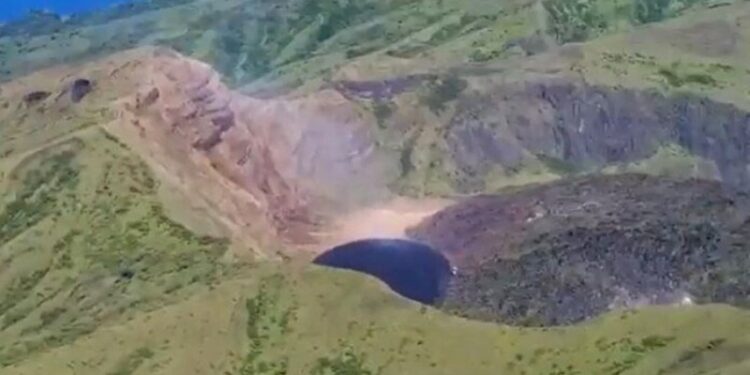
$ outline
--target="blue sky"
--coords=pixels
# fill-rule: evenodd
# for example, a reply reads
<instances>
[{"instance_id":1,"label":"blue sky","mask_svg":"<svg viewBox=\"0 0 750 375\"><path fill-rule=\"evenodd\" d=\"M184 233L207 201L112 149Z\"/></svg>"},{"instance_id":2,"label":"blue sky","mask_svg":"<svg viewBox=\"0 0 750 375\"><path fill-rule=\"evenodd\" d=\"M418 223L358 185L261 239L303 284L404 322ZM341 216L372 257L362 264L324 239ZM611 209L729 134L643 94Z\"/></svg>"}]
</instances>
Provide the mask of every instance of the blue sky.
<instances>
[{"instance_id":1,"label":"blue sky","mask_svg":"<svg viewBox=\"0 0 750 375\"><path fill-rule=\"evenodd\" d=\"M54 11L61 14L70 14L108 6L112 4L123 2L123 0L0 0L0 21L5 21L20 17L26 13L29 9L46 9Z\"/></svg>"}]
</instances>

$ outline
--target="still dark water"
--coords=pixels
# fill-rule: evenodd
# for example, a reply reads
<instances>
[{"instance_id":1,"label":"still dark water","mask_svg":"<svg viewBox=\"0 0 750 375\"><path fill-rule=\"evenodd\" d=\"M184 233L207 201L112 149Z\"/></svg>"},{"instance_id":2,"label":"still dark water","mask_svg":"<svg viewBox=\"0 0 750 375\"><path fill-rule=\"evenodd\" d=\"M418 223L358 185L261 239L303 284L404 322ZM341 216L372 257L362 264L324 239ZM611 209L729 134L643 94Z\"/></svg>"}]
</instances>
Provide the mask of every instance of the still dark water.
<instances>
[{"instance_id":1,"label":"still dark water","mask_svg":"<svg viewBox=\"0 0 750 375\"><path fill-rule=\"evenodd\" d=\"M405 297L426 304L433 304L439 301L451 276L451 265L441 254L425 244L407 240L387 239L368 239L337 246L314 259L315 264L337 268L358 271L374 276L386 283L392 290Z\"/></svg>"},{"instance_id":2,"label":"still dark water","mask_svg":"<svg viewBox=\"0 0 750 375\"><path fill-rule=\"evenodd\" d=\"M44 10L63 15L69 15L96 10L118 4L126 2L125 0L0 0L0 22L13 20L21 17L31 10Z\"/></svg>"}]
</instances>

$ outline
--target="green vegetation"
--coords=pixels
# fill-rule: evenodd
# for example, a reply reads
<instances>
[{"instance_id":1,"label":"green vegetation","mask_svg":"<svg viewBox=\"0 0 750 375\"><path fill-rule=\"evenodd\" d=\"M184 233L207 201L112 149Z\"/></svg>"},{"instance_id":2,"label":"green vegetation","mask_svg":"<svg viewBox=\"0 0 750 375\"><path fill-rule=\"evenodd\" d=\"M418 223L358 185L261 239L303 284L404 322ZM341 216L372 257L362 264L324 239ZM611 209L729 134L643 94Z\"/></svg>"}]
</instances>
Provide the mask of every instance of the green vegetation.
<instances>
[{"instance_id":1,"label":"green vegetation","mask_svg":"<svg viewBox=\"0 0 750 375\"><path fill-rule=\"evenodd\" d=\"M431 46L438 46L447 42L467 32L469 26L482 20L489 21L496 19L496 16L490 15L479 16L471 14L464 14L455 22L450 23L441 28L436 32L432 34L432 35L427 43Z\"/></svg>"},{"instance_id":2,"label":"green vegetation","mask_svg":"<svg viewBox=\"0 0 750 375\"><path fill-rule=\"evenodd\" d=\"M217 260L201 254L226 245L219 240L195 236L154 209L153 193L136 158L98 135L87 141L75 160L83 160L74 194L82 207L62 209L65 222L77 221L81 226L61 228L53 241L19 236L18 241L39 241L34 249L48 249L54 259L68 252L71 265L61 272L55 261L13 284L27 291L14 300L11 310L26 314L0 331L2 360L3 372L13 375L23 371L34 374L68 366L78 375L122 375L148 372L151 367L182 375L186 366L209 373L268 375L296 374L325 375L451 374L467 372L478 375L502 373L609 374L644 374L701 363L739 353L745 336L738 328L750 322L748 313L726 307L658 308L607 315L579 327L538 330L517 329L451 318L438 311L410 304L384 291L378 283L354 274L307 267L297 270L282 264L259 263L230 274L205 273L216 267ZM94 248L103 238L112 238L107 250L116 252L121 259L135 264L131 279L119 272L116 261L101 253L106 249L87 251L85 244L91 240ZM75 279L59 285L46 281L63 271ZM711 333L692 322L710 319L713 323ZM136 241L155 255L128 246L128 241ZM685 354L669 357L659 353L679 350ZM172 256L176 253L191 254L192 261ZM113 203L109 209L96 203L106 201ZM720 338L723 344L708 344ZM2 301L9 295L4 288Z\"/></svg>"},{"instance_id":3,"label":"green vegetation","mask_svg":"<svg viewBox=\"0 0 750 375\"><path fill-rule=\"evenodd\" d=\"M254 16L258 11L259 5L252 2L237 5L229 15L208 13L195 21L190 28L194 31L176 41L175 47L189 53L194 47L193 42L204 29L216 29L218 36L218 45L208 57L216 67L241 79L256 79L283 65L291 64L302 59L306 59L326 42L341 31L375 14L378 10L378 2L366 1L306 0L297 4L289 4L268 9L262 18L258 19ZM351 58L366 53L366 51L353 49L346 52Z\"/></svg>"},{"instance_id":4,"label":"green vegetation","mask_svg":"<svg viewBox=\"0 0 750 375\"><path fill-rule=\"evenodd\" d=\"M467 82L456 75L449 75L438 80L429 85L427 93L421 98L422 104L428 107L434 113L439 114L445 110L446 104L459 98L461 94L467 87Z\"/></svg>"},{"instance_id":5,"label":"green vegetation","mask_svg":"<svg viewBox=\"0 0 750 375\"><path fill-rule=\"evenodd\" d=\"M227 240L196 235L167 217L156 199L157 183L146 166L118 144L95 132L92 136L71 141L34 154L20 164L11 175L11 181L17 181L5 195L13 197L0 212L0 250L13 253L15 246L22 246L46 260L41 262L22 256L13 257L11 265L15 272L9 283L0 284L0 338L5 329L19 329L20 336L0 347L0 366L13 364L41 350L66 345L93 331L103 322L127 312L153 310L168 301L183 298L183 290L193 285L210 285L221 271L218 259L226 252Z\"/></svg>"},{"instance_id":6,"label":"green vegetation","mask_svg":"<svg viewBox=\"0 0 750 375\"><path fill-rule=\"evenodd\" d=\"M626 354L618 360L614 361L607 366L605 373L612 374L622 374L636 367L638 363L644 359L651 351L657 350L665 346L675 338L670 337L649 336L644 338L638 343L634 342L630 338L626 338L612 341L608 341L601 339L596 342L597 348L603 352L618 351Z\"/></svg>"},{"instance_id":7,"label":"green vegetation","mask_svg":"<svg viewBox=\"0 0 750 375\"><path fill-rule=\"evenodd\" d=\"M301 14L307 18L320 17L322 21L318 29L316 38L319 43L329 39L338 32L346 28L354 22L366 15L371 14L375 9L375 3L349 0L344 1L330 0L306 0L301 9Z\"/></svg>"},{"instance_id":8,"label":"green vegetation","mask_svg":"<svg viewBox=\"0 0 750 375\"><path fill-rule=\"evenodd\" d=\"M641 24L659 22L667 18L676 16L680 12L702 1L703 0L687 0L683 1L675 0L632 0L633 18L633 22Z\"/></svg>"},{"instance_id":9,"label":"green vegetation","mask_svg":"<svg viewBox=\"0 0 750 375\"><path fill-rule=\"evenodd\" d=\"M0 246L0 373L34 375L65 371L79 375L192 374L250 375L529 374L638 374L746 373L750 344L744 329L750 322L748 312L724 306L656 307L607 314L578 326L525 329L468 321L398 299L374 281L352 274L271 262L244 263L228 252L229 240L198 235L170 218L156 194L160 184L150 170L115 137L97 131L80 137L78 146L46 147L47 142L75 129L103 123L104 114L82 105L59 115L55 106L13 115L16 102L0 100L1 159ZM397 191L416 196L454 192L454 184L492 188L491 179L475 171L460 176L445 147L444 131L453 101L472 99L466 92L471 79L472 94L493 91L505 70L521 81L526 75L569 74L567 62L558 60L552 49L549 67L540 62L517 69L501 60L531 38L548 39L545 30L560 43L589 41L599 36L678 16L698 1L656 0L545 0L539 17L532 2L496 2L335 0L286 2L219 0L198 6L184 0L161 0L69 22L42 13L22 26L0 25L0 81L62 61L73 63L155 41L210 63L233 85L245 85L263 77L284 88L310 83L341 77L399 76L426 72L441 76L415 95L408 94L370 103L379 141L398 150L393 159L402 172ZM731 32L711 40L712 28L703 33L642 34L581 44L581 57L571 48L572 70L591 84L647 86L702 90L735 88L747 92L744 43L732 47L730 35L745 35L740 22L727 22ZM702 161L683 152L661 151L651 159L622 168L672 174L679 168L691 174ZM563 160L540 154L533 167L562 176L579 170ZM496 175L507 180L530 170L524 163L516 170L499 170ZM697 19L670 23L671 30L689 30ZM591 57L610 75L597 82ZM720 54L703 53L717 44L728 45ZM446 70L468 60L478 63L450 71ZM15 165L24 152L43 148ZM145 13L152 8L163 9L159 15ZM711 330L695 322L711 322Z\"/></svg>"},{"instance_id":10,"label":"green vegetation","mask_svg":"<svg viewBox=\"0 0 750 375\"><path fill-rule=\"evenodd\" d=\"M709 74L697 72L698 73L687 73L681 74L677 69L677 65L673 65L670 67L663 67L658 70L658 74L662 76L671 87L679 87L692 84L713 87L720 87L719 82Z\"/></svg>"},{"instance_id":11,"label":"green vegetation","mask_svg":"<svg viewBox=\"0 0 750 375\"><path fill-rule=\"evenodd\" d=\"M0 39L0 81L40 68L56 64L59 60L75 63L120 50L158 43L207 62L222 73L230 83L239 85L251 83L263 77L289 85L297 85L338 67L347 60L359 58L382 50L394 56L413 58L420 54L431 55L450 51L450 60L460 61L475 50L474 45L462 42L463 38L494 48L487 54L493 54L502 49L503 42L513 38L522 37L533 30L531 9L512 4L485 7L481 15L476 15L474 3L448 2L438 4L433 0L388 1L358 0L307 0L277 3L255 0L218 0L210 6L196 5L190 1L177 0L168 3L159 1L152 9L117 9L70 22L64 22L63 30L55 31L33 26L39 22L31 18L13 26L18 30L32 30L39 38L37 43L30 43L24 33ZM45 51L60 58L52 59L42 56L29 60L23 55ZM117 32L113 32L108 25L118 23ZM147 12L159 8L159 17Z\"/></svg>"},{"instance_id":12,"label":"green vegetation","mask_svg":"<svg viewBox=\"0 0 750 375\"><path fill-rule=\"evenodd\" d=\"M743 355L739 354L749 349L747 344L733 347L726 348L727 340L723 338L714 338L701 343L697 344L690 348L681 352L677 358L664 372L671 371L677 373L688 369L703 368L714 366L720 366L724 363L731 361L731 357L735 355Z\"/></svg>"},{"instance_id":13,"label":"green vegetation","mask_svg":"<svg viewBox=\"0 0 750 375\"><path fill-rule=\"evenodd\" d=\"M377 121L378 126L382 129L387 127L387 122L394 112L393 104L388 102L382 101L375 101L373 104L373 113Z\"/></svg>"},{"instance_id":14,"label":"green vegetation","mask_svg":"<svg viewBox=\"0 0 750 375\"><path fill-rule=\"evenodd\" d=\"M5 243L32 227L51 214L57 203L57 194L62 190L69 190L74 189L78 181L78 171L72 164L75 156L73 152L67 151L45 160L38 168L31 171L24 177L21 190L15 193L15 199L8 204L0 215L0 244Z\"/></svg>"},{"instance_id":15,"label":"green vegetation","mask_svg":"<svg viewBox=\"0 0 750 375\"><path fill-rule=\"evenodd\" d=\"M604 16L597 7L597 2L594 0L545 0L544 5L549 14L549 31L560 43L577 42L586 40L607 28L607 22Z\"/></svg>"},{"instance_id":16,"label":"green vegetation","mask_svg":"<svg viewBox=\"0 0 750 375\"><path fill-rule=\"evenodd\" d=\"M47 273L48 269L43 270L38 270L28 275L20 276L8 289L5 296L0 304L0 315L6 312L25 298L30 295L33 289L38 285L40 281ZM9 326L19 320L19 316L7 314L4 319L3 326L4 328Z\"/></svg>"},{"instance_id":17,"label":"green vegetation","mask_svg":"<svg viewBox=\"0 0 750 375\"><path fill-rule=\"evenodd\" d=\"M320 358L316 363L310 375L375 375L376 373L367 369L365 366L365 355L358 355L350 350L346 350L334 358Z\"/></svg>"},{"instance_id":18,"label":"green vegetation","mask_svg":"<svg viewBox=\"0 0 750 375\"><path fill-rule=\"evenodd\" d=\"M554 157L542 154L538 154L537 157L551 172L561 175L566 175L575 173L577 170L576 166L571 163L566 161L559 158Z\"/></svg>"},{"instance_id":19,"label":"green vegetation","mask_svg":"<svg viewBox=\"0 0 750 375\"><path fill-rule=\"evenodd\" d=\"M668 16L669 8L673 0L633 0L633 16L635 21L639 23L649 23L661 21Z\"/></svg>"},{"instance_id":20,"label":"green vegetation","mask_svg":"<svg viewBox=\"0 0 750 375\"><path fill-rule=\"evenodd\" d=\"M148 348L139 348L120 361L113 370L107 373L107 375L131 375L142 366L142 364L154 356L154 352Z\"/></svg>"},{"instance_id":21,"label":"green vegetation","mask_svg":"<svg viewBox=\"0 0 750 375\"><path fill-rule=\"evenodd\" d=\"M740 322L723 322L715 327L718 331L707 333L714 339L705 339L700 327L689 326L688 330L681 324L702 314L716 314L713 319L723 319L729 311L706 308L681 310L677 308L661 308L613 313L579 327L562 329L528 330L500 328L464 321L445 322L439 312L397 303L389 297L381 295L374 283L358 279L356 275L342 275L321 270L290 276L273 276L262 279L257 293L245 302L248 313L248 337L259 338L260 346L250 345L249 352L255 364L252 371L238 372L244 374L268 374L295 373L315 375L363 375L413 373L442 373L449 374L468 369L474 374L493 374L502 363L514 363L504 373L518 374L547 373L654 374L674 366L669 355L657 361L655 355L671 348L693 348L690 352L701 353L716 352L729 347L728 341L739 342L740 333L730 339L731 326ZM297 301L302 308L302 316L292 321L288 330L283 333L278 327L279 316L292 301ZM471 339L439 344L441 336L450 332L468 334ZM678 357L686 361L702 358L700 354L685 354ZM674 320L665 325L658 317L668 313ZM723 346L706 342L717 342L714 337L724 337ZM396 316L400 320L398 326L388 329ZM316 340L317 334L327 334L325 342ZM469 354L476 360L469 362L464 359ZM359 297L353 298L349 293L359 291ZM352 305L342 306L342 301L351 301Z\"/></svg>"},{"instance_id":22,"label":"green vegetation","mask_svg":"<svg viewBox=\"0 0 750 375\"><path fill-rule=\"evenodd\" d=\"M294 312L293 308L287 309L277 315L280 310L280 294L285 280L279 275L275 275L261 280L260 288L255 296L247 299L245 306L247 314L246 333L249 343L248 351L242 362L239 372L240 375L270 374L268 375L287 374L289 360L286 355L277 360L262 360L263 353L273 344L273 340L279 340L278 336L282 336L288 333L289 326Z\"/></svg>"},{"instance_id":23,"label":"green vegetation","mask_svg":"<svg viewBox=\"0 0 750 375\"><path fill-rule=\"evenodd\" d=\"M561 43L586 41L602 34L633 27L640 24L655 23L678 16L688 9L703 2L700 0L688 0L684 1L674 0L545 0L543 3L548 15L547 25L549 33Z\"/></svg>"}]
</instances>

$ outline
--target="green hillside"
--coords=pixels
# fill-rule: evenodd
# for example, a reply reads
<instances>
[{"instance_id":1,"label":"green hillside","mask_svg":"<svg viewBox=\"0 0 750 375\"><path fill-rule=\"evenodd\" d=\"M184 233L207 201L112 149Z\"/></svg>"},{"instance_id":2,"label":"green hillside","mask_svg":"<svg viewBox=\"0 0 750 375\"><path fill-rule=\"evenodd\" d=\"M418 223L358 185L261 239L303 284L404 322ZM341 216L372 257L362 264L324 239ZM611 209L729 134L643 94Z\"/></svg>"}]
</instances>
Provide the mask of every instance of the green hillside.
<instances>
[{"instance_id":1,"label":"green hillside","mask_svg":"<svg viewBox=\"0 0 750 375\"><path fill-rule=\"evenodd\" d=\"M641 172L660 175L722 179L742 186L746 165L741 127L750 107L750 22L750 4L745 1L673 0L322 0L193 0L155 0L139 7L121 7L68 19L41 13L0 27L0 82L8 83L37 70L92 61L116 52L146 45L166 46L211 65L230 87L258 98L313 93L334 87L371 126L374 152L387 154L400 173L388 186L392 194L413 197L455 197L591 173ZM75 375L215 374L230 375L547 374L551 375L750 374L750 311L724 305L655 306L615 311L583 323L564 327L524 328L467 320L402 299L371 277L314 267L295 251L275 262L234 258L231 240L210 229L196 234L185 223L203 223L201 214L165 202L165 185L138 152L105 128L118 115L108 109L116 93L100 91L78 107L38 107L3 96L10 86L0 85L0 375L70 374ZM537 119L592 119L579 114L577 103L536 108L550 92L583 94L619 117L621 124L681 118L677 109L692 108L702 118L677 129L653 129L665 134L651 149L637 149L636 142L653 139L638 128L627 141L632 154L609 156L611 133L581 139L581 155L566 155L561 136L522 126ZM407 89L379 97L341 89L346 82L390 82L411 77ZM497 102L507 122L495 121ZM694 136L714 142L707 146L688 137ZM652 103L676 110L660 112ZM490 146L477 140L498 141Z\"/></svg>"},{"instance_id":2,"label":"green hillside","mask_svg":"<svg viewBox=\"0 0 750 375\"><path fill-rule=\"evenodd\" d=\"M24 159L8 175L4 196L11 197L2 211L3 258L2 357L3 374L152 374L214 373L249 374L489 374L498 372L523 374L696 374L704 371L744 374L743 360L750 349L747 333L750 313L723 306L657 308L614 312L594 321L568 328L521 329L467 321L395 297L373 280L345 272L322 270L296 264L265 263L225 265L219 260L227 246L223 240L195 235L165 216L154 195L159 183L136 157L99 129L89 129Z\"/></svg>"}]
</instances>

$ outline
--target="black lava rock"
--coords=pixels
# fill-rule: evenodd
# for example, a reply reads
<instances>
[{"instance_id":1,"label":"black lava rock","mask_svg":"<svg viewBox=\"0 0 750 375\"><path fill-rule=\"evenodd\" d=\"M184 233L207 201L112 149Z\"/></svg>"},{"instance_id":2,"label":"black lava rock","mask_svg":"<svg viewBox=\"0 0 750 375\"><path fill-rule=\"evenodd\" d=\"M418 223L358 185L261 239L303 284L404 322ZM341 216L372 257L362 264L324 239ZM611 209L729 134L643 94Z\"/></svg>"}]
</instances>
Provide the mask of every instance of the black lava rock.
<instances>
[{"instance_id":1,"label":"black lava rock","mask_svg":"<svg viewBox=\"0 0 750 375\"><path fill-rule=\"evenodd\" d=\"M749 199L747 195L726 190L720 183L696 180L681 181L638 175L621 175L577 178L540 186L511 194L473 198L443 211L413 231L412 235L430 243L439 250L451 251L461 270L451 283L442 307L452 312L472 318L528 326L550 326L576 323L617 308L630 308L649 304L726 303L742 307L750 306L750 241Z\"/></svg>"}]
</instances>

